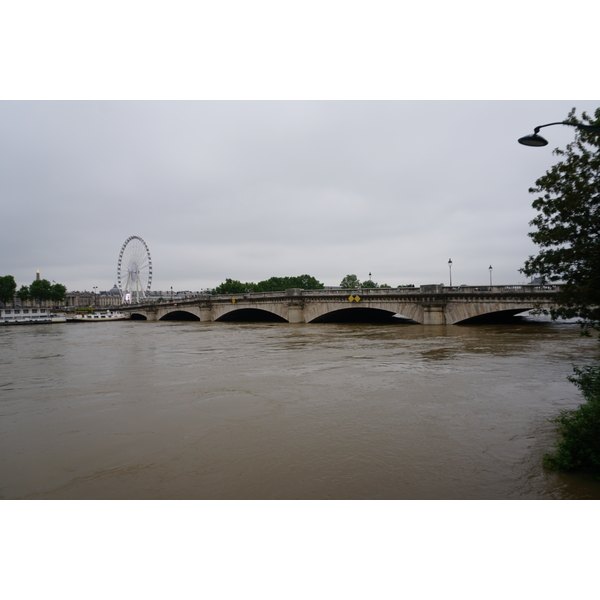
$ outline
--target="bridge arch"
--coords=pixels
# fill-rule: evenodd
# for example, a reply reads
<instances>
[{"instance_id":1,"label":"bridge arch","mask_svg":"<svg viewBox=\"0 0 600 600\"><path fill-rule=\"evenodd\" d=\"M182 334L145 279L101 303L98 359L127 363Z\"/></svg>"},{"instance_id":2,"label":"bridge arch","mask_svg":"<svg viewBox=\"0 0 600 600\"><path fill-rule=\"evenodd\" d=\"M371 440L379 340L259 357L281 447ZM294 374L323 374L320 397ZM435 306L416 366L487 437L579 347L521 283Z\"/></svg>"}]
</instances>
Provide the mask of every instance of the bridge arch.
<instances>
[{"instance_id":1,"label":"bridge arch","mask_svg":"<svg viewBox=\"0 0 600 600\"><path fill-rule=\"evenodd\" d=\"M214 306L212 315L213 321L225 321L260 320L276 322L289 322L288 313L288 307L280 303L263 303L250 307L234 303L221 304Z\"/></svg>"},{"instance_id":2,"label":"bridge arch","mask_svg":"<svg viewBox=\"0 0 600 600\"><path fill-rule=\"evenodd\" d=\"M157 320L161 321L200 321L200 317L189 310L179 309L177 310L173 310L166 313Z\"/></svg>"},{"instance_id":3,"label":"bridge arch","mask_svg":"<svg viewBox=\"0 0 600 600\"><path fill-rule=\"evenodd\" d=\"M524 312L528 312L520 309L515 309L511 310L506 310L491 312L475 316L465 320L460 321L455 324L463 325L490 322L499 322L516 316Z\"/></svg>"},{"instance_id":4,"label":"bridge arch","mask_svg":"<svg viewBox=\"0 0 600 600\"><path fill-rule=\"evenodd\" d=\"M445 312L446 324L453 324L464 323L479 317L512 316L534 309L533 305L528 306L522 302L504 303L500 304L495 302L475 302L473 303L451 303L447 305Z\"/></svg>"},{"instance_id":5,"label":"bridge arch","mask_svg":"<svg viewBox=\"0 0 600 600\"><path fill-rule=\"evenodd\" d=\"M146 315L139 312L134 311L130 313L131 315L131 320L141 320L145 321L148 320Z\"/></svg>"},{"instance_id":6,"label":"bridge arch","mask_svg":"<svg viewBox=\"0 0 600 600\"><path fill-rule=\"evenodd\" d=\"M367 305L362 307L343 307L323 314L313 319L310 323L367 323L390 324L397 324L403 321L398 319L394 311L386 310L379 308L374 308Z\"/></svg>"},{"instance_id":7,"label":"bridge arch","mask_svg":"<svg viewBox=\"0 0 600 600\"><path fill-rule=\"evenodd\" d=\"M239 309L230 310L214 320L220 322L261 322L288 322L288 320L272 311L258 308L237 308Z\"/></svg>"},{"instance_id":8,"label":"bridge arch","mask_svg":"<svg viewBox=\"0 0 600 600\"><path fill-rule=\"evenodd\" d=\"M351 303L345 298L340 300L310 303L306 304L304 311L305 323L336 322L338 317L342 317L344 321L357 322L364 318L362 312L366 310L371 312L369 314L377 319L377 315L389 315L390 320L395 315L419 323L423 323L423 308L416 304L397 302L374 301L367 299L360 304ZM351 315L352 311L359 311L355 317Z\"/></svg>"}]
</instances>

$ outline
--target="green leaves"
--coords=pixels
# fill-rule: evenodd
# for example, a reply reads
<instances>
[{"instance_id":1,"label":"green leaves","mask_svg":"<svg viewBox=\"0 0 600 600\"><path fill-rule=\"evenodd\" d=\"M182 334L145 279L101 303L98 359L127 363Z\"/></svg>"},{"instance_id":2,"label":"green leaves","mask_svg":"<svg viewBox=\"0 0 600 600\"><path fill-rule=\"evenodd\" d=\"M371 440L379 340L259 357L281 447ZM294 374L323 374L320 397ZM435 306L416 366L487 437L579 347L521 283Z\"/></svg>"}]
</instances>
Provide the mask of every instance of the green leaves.
<instances>
[{"instance_id":1,"label":"green leaves","mask_svg":"<svg viewBox=\"0 0 600 600\"><path fill-rule=\"evenodd\" d=\"M0 276L0 300L4 303L8 303L12 301L17 287L14 277L12 275Z\"/></svg>"},{"instance_id":2,"label":"green leaves","mask_svg":"<svg viewBox=\"0 0 600 600\"><path fill-rule=\"evenodd\" d=\"M355 274L349 274L344 277L340 283L340 287L344 289L351 289L360 288L361 284L358 278Z\"/></svg>"},{"instance_id":3,"label":"green leaves","mask_svg":"<svg viewBox=\"0 0 600 600\"><path fill-rule=\"evenodd\" d=\"M557 452L544 454L544 465L551 470L559 470L570 471L579 469L588 470L600 478L600 365L596 364L582 369L575 367L575 376L569 376L569 380L579 387L582 392L586 402L573 411L562 411L559 416L550 422L557 424L562 438L555 444Z\"/></svg>"},{"instance_id":4,"label":"green leaves","mask_svg":"<svg viewBox=\"0 0 600 600\"><path fill-rule=\"evenodd\" d=\"M39 302L46 302L51 301L54 303L62 302L65 298L67 289L64 285L57 283L53 285L47 280L43 279L33 281L31 285L29 286L22 285L18 292L16 294L20 301L24 302L28 300L36 300Z\"/></svg>"},{"instance_id":5,"label":"green leaves","mask_svg":"<svg viewBox=\"0 0 600 600\"><path fill-rule=\"evenodd\" d=\"M280 291L293 288L310 289L323 289L324 285L315 278L309 275L305 274L294 277L275 277L256 283L249 282L243 283L236 280L228 279L223 283L216 287L214 291L216 294L257 292Z\"/></svg>"},{"instance_id":6,"label":"green leaves","mask_svg":"<svg viewBox=\"0 0 600 600\"><path fill-rule=\"evenodd\" d=\"M50 300L52 295L52 284L48 280L44 279L40 279L32 282L32 283L29 287L29 292L32 299L37 300L41 302Z\"/></svg>"},{"instance_id":7,"label":"green leaves","mask_svg":"<svg viewBox=\"0 0 600 600\"><path fill-rule=\"evenodd\" d=\"M18 292L17 291L17 296L21 302L25 302L31 298L28 286L22 285Z\"/></svg>"}]
</instances>

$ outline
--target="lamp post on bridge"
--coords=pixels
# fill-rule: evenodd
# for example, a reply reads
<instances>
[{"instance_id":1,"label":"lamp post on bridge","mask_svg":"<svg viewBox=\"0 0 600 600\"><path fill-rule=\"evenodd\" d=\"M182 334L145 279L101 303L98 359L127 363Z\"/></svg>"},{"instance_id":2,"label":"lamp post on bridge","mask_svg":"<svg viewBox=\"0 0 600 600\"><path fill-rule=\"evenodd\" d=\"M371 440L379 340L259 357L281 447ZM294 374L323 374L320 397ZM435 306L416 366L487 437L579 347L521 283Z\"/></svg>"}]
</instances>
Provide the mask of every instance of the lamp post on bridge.
<instances>
[{"instance_id":1,"label":"lamp post on bridge","mask_svg":"<svg viewBox=\"0 0 600 600\"><path fill-rule=\"evenodd\" d=\"M451 273L452 263L453 265L451 258L448 261L449 271L449 275L450 287L452 287L452 277Z\"/></svg>"},{"instance_id":2,"label":"lamp post on bridge","mask_svg":"<svg viewBox=\"0 0 600 600\"><path fill-rule=\"evenodd\" d=\"M491 265L489 266L490 282L490 287L492 287L492 273L493 269Z\"/></svg>"},{"instance_id":3,"label":"lamp post on bridge","mask_svg":"<svg viewBox=\"0 0 600 600\"><path fill-rule=\"evenodd\" d=\"M518 142L523 145L535 147L540 147L545 146L549 143L544 138L538 135L539 130L542 128L555 125L568 125L576 127L581 130L589 132L600 133L600 125L588 125L566 122L555 122L535 127L534 134L522 137L518 139Z\"/></svg>"}]
</instances>

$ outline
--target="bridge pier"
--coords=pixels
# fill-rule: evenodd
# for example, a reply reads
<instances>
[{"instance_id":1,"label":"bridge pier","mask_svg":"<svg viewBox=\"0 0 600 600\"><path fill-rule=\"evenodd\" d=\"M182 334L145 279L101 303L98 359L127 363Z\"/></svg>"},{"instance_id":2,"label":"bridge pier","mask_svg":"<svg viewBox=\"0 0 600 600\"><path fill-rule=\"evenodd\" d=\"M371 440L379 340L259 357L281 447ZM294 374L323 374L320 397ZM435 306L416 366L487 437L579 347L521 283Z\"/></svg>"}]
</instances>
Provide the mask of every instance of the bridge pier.
<instances>
[{"instance_id":1,"label":"bridge pier","mask_svg":"<svg viewBox=\"0 0 600 600\"><path fill-rule=\"evenodd\" d=\"M203 322L213 322L211 307L201 306L200 309L200 321Z\"/></svg>"},{"instance_id":2,"label":"bridge pier","mask_svg":"<svg viewBox=\"0 0 600 600\"><path fill-rule=\"evenodd\" d=\"M304 316L304 312L302 307L297 305L290 305L288 308L288 323L304 323L305 321Z\"/></svg>"},{"instance_id":3,"label":"bridge pier","mask_svg":"<svg viewBox=\"0 0 600 600\"><path fill-rule=\"evenodd\" d=\"M445 307L445 304L427 304L423 306L423 325L446 325L446 320L444 311Z\"/></svg>"}]
</instances>

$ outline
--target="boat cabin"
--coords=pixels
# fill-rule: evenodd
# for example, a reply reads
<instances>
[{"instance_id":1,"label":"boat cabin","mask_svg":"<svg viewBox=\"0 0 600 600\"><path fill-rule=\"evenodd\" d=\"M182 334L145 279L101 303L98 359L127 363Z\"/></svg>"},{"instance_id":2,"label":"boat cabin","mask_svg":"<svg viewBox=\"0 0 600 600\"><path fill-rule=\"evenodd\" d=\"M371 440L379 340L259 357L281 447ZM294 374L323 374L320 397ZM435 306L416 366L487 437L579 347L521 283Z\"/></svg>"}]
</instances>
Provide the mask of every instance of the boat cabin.
<instances>
[{"instance_id":1,"label":"boat cabin","mask_svg":"<svg viewBox=\"0 0 600 600\"><path fill-rule=\"evenodd\" d=\"M20 308L0 308L0 323L7 324L45 323L52 323L50 309L46 308Z\"/></svg>"}]
</instances>

